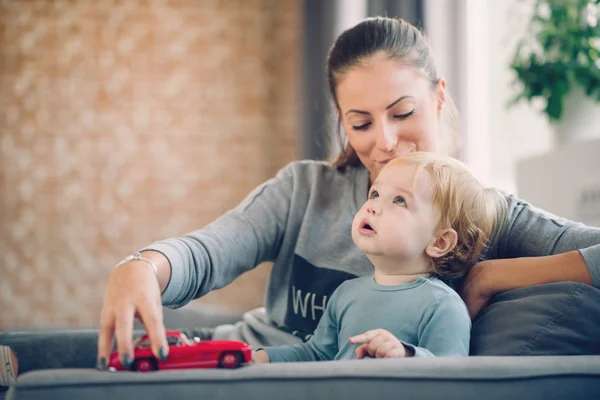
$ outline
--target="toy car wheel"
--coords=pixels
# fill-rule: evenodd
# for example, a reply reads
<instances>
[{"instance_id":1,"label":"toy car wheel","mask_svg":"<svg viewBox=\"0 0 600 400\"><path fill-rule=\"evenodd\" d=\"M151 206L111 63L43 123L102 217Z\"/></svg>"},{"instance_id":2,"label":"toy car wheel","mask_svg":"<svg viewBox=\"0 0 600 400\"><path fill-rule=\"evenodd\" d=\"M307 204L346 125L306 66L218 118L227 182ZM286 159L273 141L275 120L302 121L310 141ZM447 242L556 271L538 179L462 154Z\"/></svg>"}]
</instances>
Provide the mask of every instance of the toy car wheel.
<instances>
[{"instance_id":1,"label":"toy car wheel","mask_svg":"<svg viewBox=\"0 0 600 400\"><path fill-rule=\"evenodd\" d=\"M226 352L221 355L219 364L221 368L229 368L227 369L235 368L239 367L241 363L241 354L236 352Z\"/></svg>"},{"instance_id":2,"label":"toy car wheel","mask_svg":"<svg viewBox=\"0 0 600 400\"><path fill-rule=\"evenodd\" d=\"M134 365L134 369L141 372L148 372L152 371L157 370L157 361L151 358L142 358L144 359L135 360Z\"/></svg>"}]
</instances>

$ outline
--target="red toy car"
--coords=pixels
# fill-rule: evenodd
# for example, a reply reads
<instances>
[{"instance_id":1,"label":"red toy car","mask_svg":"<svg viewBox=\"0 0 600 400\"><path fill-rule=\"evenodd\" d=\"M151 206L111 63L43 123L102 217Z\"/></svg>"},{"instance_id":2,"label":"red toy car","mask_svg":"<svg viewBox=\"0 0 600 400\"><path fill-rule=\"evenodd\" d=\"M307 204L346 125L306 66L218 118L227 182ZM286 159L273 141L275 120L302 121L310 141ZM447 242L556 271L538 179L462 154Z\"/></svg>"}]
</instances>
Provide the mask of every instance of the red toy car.
<instances>
[{"instance_id":1,"label":"red toy car","mask_svg":"<svg viewBox=\"0 0 600 400\"><path fill-rule=\"evenodd\" d=\"M183 333L179 331L167 331L167 341L169 345L169 353L166 361L161 361L155 358L150 347L150 341L147 334L134 341L134 359L131 369L145 372L160 369L218 368L236 368L243 364L250 362L252 349L250 345L244 342L227 340L208 340L202 341L198 338L191 340ZM109 371L123 371L127 370L122 364L117 352L113 352L110 357Z\"/></svg>"}]
</instances>

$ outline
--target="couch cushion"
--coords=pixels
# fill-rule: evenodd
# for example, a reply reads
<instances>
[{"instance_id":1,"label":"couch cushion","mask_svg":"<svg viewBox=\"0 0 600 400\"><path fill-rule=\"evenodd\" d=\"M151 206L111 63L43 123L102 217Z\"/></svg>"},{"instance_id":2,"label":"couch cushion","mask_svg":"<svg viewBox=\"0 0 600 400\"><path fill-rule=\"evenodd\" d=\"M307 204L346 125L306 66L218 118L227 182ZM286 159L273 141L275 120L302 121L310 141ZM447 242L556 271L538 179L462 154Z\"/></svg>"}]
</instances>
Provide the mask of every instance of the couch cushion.
<instances>
[{"instance_id":1,"label":"couch cushion","mask_svg":"<svg viewBox=\"0 0 600 400\"><path fill-rule=\"evenodd\" d=\"M113 400L140 398L147 400L172 398L181 399L284 399L288 400L323 399L428 399L459 400L520 398L535 399L589 399L600 398L600 357L588 356L567 357L464 357L348 360L338 361L252 365L235 370L205 369L201 370L160 371L149 373L96 371L92 370L48 370L31 372L19 377L16 384L9 390L9 400L35 400L48 398L97 400L109 398Z\"/></svg>"},{"instance_id":2,"label":"couch cushion","mask_svg":"<svg viewBox=\"0 0 600 400\"><path fill-rule=\"evenodd\" d=\"M522 288L501 293L495 296L487 307L483 309L474 322L471 335L471 355L585 355L600 354L600 290L585 284L570 282L561 282Z\"/></svg>"}]
</instances>

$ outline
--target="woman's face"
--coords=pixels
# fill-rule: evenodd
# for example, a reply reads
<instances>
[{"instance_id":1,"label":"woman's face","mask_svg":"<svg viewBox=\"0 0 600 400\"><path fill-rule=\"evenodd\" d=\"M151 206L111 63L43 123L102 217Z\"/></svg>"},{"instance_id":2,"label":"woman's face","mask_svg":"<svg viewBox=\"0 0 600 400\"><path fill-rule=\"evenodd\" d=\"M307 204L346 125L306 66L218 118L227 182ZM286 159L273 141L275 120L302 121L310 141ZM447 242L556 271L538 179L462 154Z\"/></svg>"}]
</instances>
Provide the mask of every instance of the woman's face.
<instances>
[{"instance_id":1,"label":"woman's face","mask_svg":"<svg viewBox=\"0 0 600 400\"><path fill-rule=\"evenodd\" d=\"M445 98L445 82L441 79L434 91L431 83L418 69L395 60L391 60L382 55L375 55L370 61L347 72L338 83L337 95L341 118L349 143L356 152L362 163L369 169L372 182L384 165L390 160L398 156L415 151L438 152L438 121Z\"/></svg>"}]
</instances>

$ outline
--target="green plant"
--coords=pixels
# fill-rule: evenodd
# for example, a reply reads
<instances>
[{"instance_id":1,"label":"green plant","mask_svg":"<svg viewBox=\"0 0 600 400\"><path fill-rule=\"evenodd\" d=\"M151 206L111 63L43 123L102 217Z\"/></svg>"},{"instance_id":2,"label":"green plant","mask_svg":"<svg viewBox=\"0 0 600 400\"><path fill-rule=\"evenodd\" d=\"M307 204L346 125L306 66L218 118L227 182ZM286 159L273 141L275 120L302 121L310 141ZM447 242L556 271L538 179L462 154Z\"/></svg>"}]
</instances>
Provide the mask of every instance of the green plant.
<instances>
[{"instance_id":1,"label":"green plant","mask_svg":"<svg viewBox=\"0 0 600 400\"><path fill-rule=\"evenodd\" d=\"M516 73L520 89L511 105L525 99L530 102L535 98L540 98L545 101L544 110L551 122L561 119L564 99L573 85L580 85L588 96L600 102L600 0L537 0L532 18L529 23L526 36L518 43L516 51L510 66Z\"/></svg>"}]
</instances>

